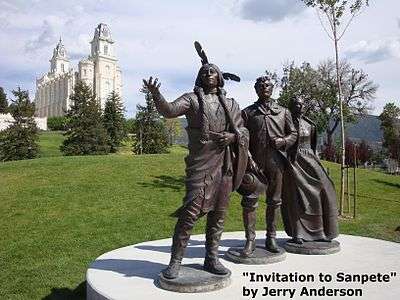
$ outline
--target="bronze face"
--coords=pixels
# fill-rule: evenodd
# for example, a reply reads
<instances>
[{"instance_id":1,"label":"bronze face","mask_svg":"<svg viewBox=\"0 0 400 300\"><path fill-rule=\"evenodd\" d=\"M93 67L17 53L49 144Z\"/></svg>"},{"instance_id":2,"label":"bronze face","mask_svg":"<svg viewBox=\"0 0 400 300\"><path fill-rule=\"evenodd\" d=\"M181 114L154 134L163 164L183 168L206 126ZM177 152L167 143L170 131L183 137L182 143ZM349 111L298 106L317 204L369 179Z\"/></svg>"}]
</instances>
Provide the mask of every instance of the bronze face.
<instances>
[{"instance_id":1,"label":"bronze face","mask_svg":"<svg viewBox=\"0 0 400 300\"><path fill-rule=\"evenodd\" d=\"M304 99L301 97L296 97L294 100L293 107L294 113L298 115L300 115L304 112L305 106Z\"/></svg>"},{"instance_id":2,"label":"bronze face","mask_svg":"<svg viewBox=\"0 0 400 300\"><path fill-rule=\"evenodd\" d=\"M262 81L257 81L256 85L255 86L256 92L260 100L267 100L271 97L273 90L273 84L269 81L264 80Z\"/></svg>"},{"instance_id":3,"label":"bronze face","mask_svg":"<svg viewBox=\"0 0 400 300\"><path fill-rule=\"evenodd\" d=\"M217 70L216 70L210 66L208 66L203 68L200 75L201 75L201 77L202 83L204 88L212 89L218 87L218 74Z\"/></svg>"}]
</instances>

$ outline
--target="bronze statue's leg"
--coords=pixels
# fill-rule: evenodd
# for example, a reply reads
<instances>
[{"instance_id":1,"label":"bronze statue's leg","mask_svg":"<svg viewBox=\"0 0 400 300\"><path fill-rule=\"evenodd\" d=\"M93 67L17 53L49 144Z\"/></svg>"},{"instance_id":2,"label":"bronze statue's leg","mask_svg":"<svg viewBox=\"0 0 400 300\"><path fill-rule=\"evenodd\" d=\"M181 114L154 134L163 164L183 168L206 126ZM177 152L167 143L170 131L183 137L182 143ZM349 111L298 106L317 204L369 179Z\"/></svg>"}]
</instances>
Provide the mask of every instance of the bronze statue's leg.
<instances>
[{"instance_id":1,"label":"bronze statue's leg","mask_svg":"<svg viewBox=\"0 0 400 300\"><path fill-rule=\"evenodd\" d=\"M208 212L207 216L206 237L206 241L205 246L206 250L206 254L204 262L204 268L205 270L215 274L224 275L229 273L229 270L222 265L218 258L218 250L220 241L224 228L224 220L229 203L229 195L231 191L232 187L232 176L222 176L221 184L215 199L216 201L215 206L213 211Z\"/></svg>"},{"instance_id":2,"label":"bronze statue's leg","mask_svg":"<svg viewBox=\"0 0 400 300\"><path fill-rule=\"evenodd\" d=\"M173 237L173 241L171 249L171 257L170 262L168 267L162 271L164 277L172 279L172 278L176 278L179 274L180 265L192 231L194 225L197 220L202 214L201 210L201 206L197 198L193 202L183 209L180 215L176 224Z\"/></svg>"},{"instance_id":3,"label":"bronze statue's leg","mask_svg":"<svg viewBox=\"0 0 400 300\"><path fill-rule=\"evenodd\" d=\"M242 251L242 256L250 256L256 248L256 240L255 242L256 234L256 209L258 206L258 198L243 197L241 202L242 206L242 214L245 233L246 243Z\"/></svg>"},{"instance_id":4,"label":"bronze statue's leg","mask_svg":"<svg viewBox=\"0 0 400 300\"><path fill-rule=\"evenodd\" d=\"M219 261L218 256L218 252L219 244L224 227L224 220L226 211L210 211L207 216L206 242L205 246L206 248L206 254L204 264L204 269L212 273L223 275L229 273L229 270L222 265Z\"/></svg>"},{"instance_id":5,"label":"bronze statue's leg","mask_svg":"<svg viewBox=\"0 0 400 300\"><path fill-rule=\"evenodd\" d=\"M280 210L279 206L271 205L272 204L267 204L266 215L266 232L267 230L265 245L267 249L268 250L272 252L277 253L279 252L278 246L276 240L276 220Z\"/></svg>"},{"instance_id":6,"label":"bronze statue's leg","mask_svg":"<svg viewBox=\"0 0 400 300\"><path fill-rule=\"evenodd\" d=\"M270 173L270 179L271 181L268 187L267 194L266 224L266 240L265 245L268 250L275 253L279 252L278 246L276 240L276 221L278 217L282 200L281 200L283 177L283 169L275 165L273 169L268 170Z\"/></svg>"}]
</instances>

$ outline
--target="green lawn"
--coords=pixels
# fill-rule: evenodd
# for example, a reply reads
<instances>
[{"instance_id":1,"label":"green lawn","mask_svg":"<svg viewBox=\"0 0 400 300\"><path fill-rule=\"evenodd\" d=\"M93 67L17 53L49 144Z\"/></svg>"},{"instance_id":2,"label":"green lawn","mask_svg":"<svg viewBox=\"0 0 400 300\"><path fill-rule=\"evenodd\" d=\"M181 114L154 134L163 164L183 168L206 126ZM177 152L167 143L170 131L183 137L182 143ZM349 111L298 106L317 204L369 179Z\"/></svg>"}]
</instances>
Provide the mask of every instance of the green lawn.
<instances>
[{"instance_id":1,"label":"green lawn","mask_svg":"<svg viewBox=\"0 0 400 300\"><path fill-rule=\"evenodd\" d=\"M39 142L41 151L40 152L40 157L50 157L61 156L62 154L59 148L62 143L64 139L64 137L61 132L43 131L45 132L40 132L40 140Z\"/></svg>"},{"instance_id":2,"label":"green lawn","mask_svg":"<svg viewBox=\"0 0 400 300\"><path fill-rule=\"evenodd\" d=\"M175 146L169 154L136 156L129 155L129 151L108 156L62 157L57 149L63 137L56 133L41 134L42 158L33 160L4 163L0 164L0 215L0 236L0 299L77 299L84 296L85 272L90 262L103 253L116 248L144 241L170 237L175 221L169 215L180 205L184 190L183 178L185 149ZM400 178L366 170L359 170L359 203L358 220L342 219L340 227L342 233L367 236L400 242L400 236L394 229L400 225ZM236 193L232 198L230 211L226 223L226 231L242 230L240 199ZM339 167L334 164L327 164L336 183L339 176ZM195 233L203 233L204 219L196 225ZM264 202L258 211L259 220L263 220ZM258 229L264 229L263 222L259 222Z\"/></svg>"}]
</instances>

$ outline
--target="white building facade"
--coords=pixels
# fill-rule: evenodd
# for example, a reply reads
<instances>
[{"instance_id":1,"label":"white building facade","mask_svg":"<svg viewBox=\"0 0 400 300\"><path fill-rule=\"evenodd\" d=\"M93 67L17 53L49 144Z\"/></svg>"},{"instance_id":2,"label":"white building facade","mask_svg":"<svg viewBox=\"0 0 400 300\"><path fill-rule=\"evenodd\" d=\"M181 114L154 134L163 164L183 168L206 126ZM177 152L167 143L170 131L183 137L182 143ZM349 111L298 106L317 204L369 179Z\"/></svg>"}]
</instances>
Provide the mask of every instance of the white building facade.
<instances>
[{"instance_id":1,"label":"white building facade","mask_svg":"<svg viewBox=\"0 0 400 300\"><path fill-rule=\"evenodd\" d=\"M101 23L96 27L93 39L90 43L91 45L91 53L87 58L80 61L76 71L70 67L70 64L65 47L60 39L53 52L53 55L50 61L50 71L39 79L36 80L36 92L35 96L36 116L43 117L64 116L71 104L69 97L73 91L76 81L81 80L91 87L103 108L106 100L110 93L114 90L122 98L122 73L115 54L114 41L112 40L110 30L106 24Z\"/></svg>"}]
</instances>

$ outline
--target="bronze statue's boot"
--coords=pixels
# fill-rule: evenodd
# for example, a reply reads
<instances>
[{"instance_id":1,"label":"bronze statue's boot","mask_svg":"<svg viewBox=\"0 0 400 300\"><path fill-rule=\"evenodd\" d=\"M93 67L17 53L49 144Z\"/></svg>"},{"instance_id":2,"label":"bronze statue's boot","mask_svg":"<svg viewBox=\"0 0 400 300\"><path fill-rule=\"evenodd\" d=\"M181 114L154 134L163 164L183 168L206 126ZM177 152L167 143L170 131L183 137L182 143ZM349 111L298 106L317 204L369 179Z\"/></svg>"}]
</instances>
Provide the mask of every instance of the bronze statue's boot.
<instances>
[{"instance_id":1,"label":"bronze statue's boot","mask_svg":"<svg viewBox=\"0 0 400 300\"><path fill-rule=\"evenodd\" d=\"M180 260L172 259L171 259L169 264L167 268L163 270L162 269L162 273L165 278L172 279L177 278L179 275L179 273L181 262Z\"/></svg>"},{"instance_id":2,"label":"bronze statue's boot","mask_svg":"<svg viewBox=\"0 0 400 300\"><path fill-rule=\"evenodd\" d=\"M272 237L267 237L265 242L265 246L267 250L274 253L280 253L278 245L276 241L276 238Z\"/></svg>"},{"instance_id":3,"label":"bronze statue's boot","mask_svg":"<svg viewBox=\"0 0 400 300\"><path fill-rule=\"evenodd\" d=\"M210 211L207 216L206 242L205 246L206 250L206 254L204 262L204 270L214 274L225 275L229 273L229 270L223 266L218 257L218 249L221 236L223 232L224 225L224 221L225 211Z\"/></svg>"},{"instance_id":4,"label":"bronze statue's boot","mask_svg":"<svg viewBox=\"0 0 400 300\"><path fill-rule=\"evenodd\" d=\"M254 251L256 247L256 240L255 242L256 235L255 231L256 223L256 209L254 208L243 208L242 212L244 227L245 231L246 243L241 253L243 257L247 257L251 255Z\"/></svg>"},{"instance_id":5,"label":"bronze statue's boot","mask_svg":"<svg viewBox=\"0 0 400 300\"><path fill-rule=\"evenodd\" d=\"M268 251L275 253L280 253L279 248L276 241L276 222L277 216L279 212L279 206L268 205L267 207L266 214L266 232L267 230L266 237L265 246Z\"/></svg>"},{"instance_id":6,"label":"bronze statue's boot","mask_svg":"<svg viewBox=\"0 0 400 300\"><path fill-rule=\"evenodd\" d=\"M162 273L164 277L169 279L173 279L178 277L182 259L183 258L184 250L185 249L179 239L177 232L175 232L173 239L173 244L171 248L171 258L168 266L166 269L162 270Z\"/></svg>"},{"instance_id":7,"label":"bronze statue's boot","mask_svg":"<svg viewBox=\"0 0 400 300\"><path fill-rule=\"evenodd\" d=\"M179 273L180 267L188 241L190 237L191 231L196 220L195 215L187 211L187 214L180 217L176 224L172 241L171 252L171 257L170 262L167 268L162 271L163 276L169 279L173 279L178 277Z\"/></svg>"}]
</instances>

